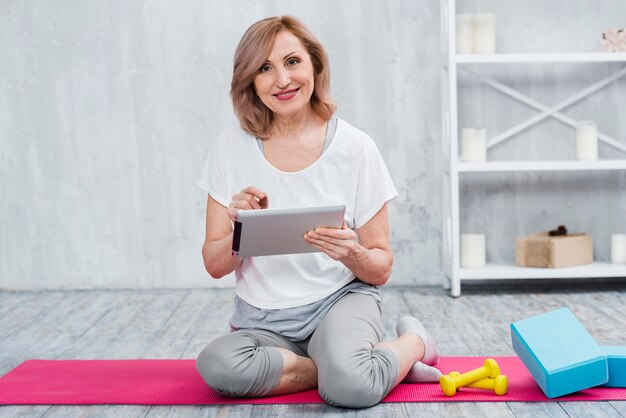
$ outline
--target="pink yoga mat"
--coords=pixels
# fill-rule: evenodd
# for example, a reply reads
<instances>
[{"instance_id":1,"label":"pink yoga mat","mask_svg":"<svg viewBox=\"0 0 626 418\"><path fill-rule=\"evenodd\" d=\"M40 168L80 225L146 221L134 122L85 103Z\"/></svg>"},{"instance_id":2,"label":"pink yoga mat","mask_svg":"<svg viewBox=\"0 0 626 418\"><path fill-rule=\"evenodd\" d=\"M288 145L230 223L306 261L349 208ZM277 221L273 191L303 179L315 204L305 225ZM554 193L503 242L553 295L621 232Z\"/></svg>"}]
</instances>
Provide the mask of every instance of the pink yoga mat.
<instances>
[{"instance_id":1,"label":"pink yoga mat","mask_svg":"<svg viewBox=\"0 0 626 418\"><path fill-rule=\"evenodd\" d=\"M73 404L77 405L92 404L144 404L148 405L217 404L276 404L323 403L316 390L287 395L264 398L233 399L220 396L207 386L196 371L194 360L29 360L21 364L0 379L0 404ZM462 388L456 395L449 397L442 394L438 384L400 384L382 402L388 402L511 401L593 401L626 400L626 388L593 388L552 400L545 397L518 357L494 357L509 380L509 390L506 395L498 396L484 390ZM438 366L445 373L454 370L463 372L482 366L485 357L443 357Z\"/></svg>"}]
</instances>

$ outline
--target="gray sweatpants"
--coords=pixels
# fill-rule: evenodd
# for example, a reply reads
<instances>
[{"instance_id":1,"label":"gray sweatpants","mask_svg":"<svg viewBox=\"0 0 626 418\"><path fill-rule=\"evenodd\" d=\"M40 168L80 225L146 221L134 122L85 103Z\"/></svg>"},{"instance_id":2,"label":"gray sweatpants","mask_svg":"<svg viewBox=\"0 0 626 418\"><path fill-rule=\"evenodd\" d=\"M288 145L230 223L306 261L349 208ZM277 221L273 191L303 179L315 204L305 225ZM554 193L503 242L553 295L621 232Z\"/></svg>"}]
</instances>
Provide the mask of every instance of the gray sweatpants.
<instances>
[{"instance_id":1,"label":"gray sweatpants","mask_svg":"<svg viewBox=\"0 0 626 418\"><path fill-rule=\"evenodd\" d=\"M321 397L328 403L335 406L357 408L368 407L379 403L393 388L399 373L399 360L393 352L384 348L374 348L375 344L381 341L383 336L380 304L373 296L356 293L348 293L335 303L309 339L301 342L295 342L274 333L263 330L238 330L213 340L200 354L196 363L196 367L208 385L221 394L234 397L256 397L268 395L278 385L282 371L283 363L278 348L287 349L300 356L309 356L315 363L318 370L318 389Z\"/></svg>"}]
</instances>

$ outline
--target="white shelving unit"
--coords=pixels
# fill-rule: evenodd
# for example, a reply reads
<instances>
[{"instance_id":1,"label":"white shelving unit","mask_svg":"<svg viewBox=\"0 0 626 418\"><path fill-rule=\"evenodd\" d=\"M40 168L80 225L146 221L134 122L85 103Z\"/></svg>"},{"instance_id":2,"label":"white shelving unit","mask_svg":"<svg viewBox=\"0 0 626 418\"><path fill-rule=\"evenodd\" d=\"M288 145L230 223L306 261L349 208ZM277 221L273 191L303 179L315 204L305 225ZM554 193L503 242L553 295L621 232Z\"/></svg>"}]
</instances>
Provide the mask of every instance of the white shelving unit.
<instances>
[{"instance_id":1,"label":"white shelving unit","mask_svg":"<svg viewBox=\"0 0 626 418\"><path fill-rule=\"evenodd\" d=\"M554 118L567 125L576 127L576 121L560 111L626 75L626 53L581 53L456 55L456 0L443 0L441 12L442 54L442 127L444 155L447 159L443 182L444 232L443 240L444 252L444 288L450 289L452 296L457 297L461 295L461 282L468 280L509 279L553 279L607 277L626 277L626 266L597 262L587 265L567 268L551 269L516 267L513 260L511 265L488 265L484 268L465 269L460 267L460 201L459 177L467 173L618 170L626 170L626 160L568 161L490 161L482 163L466 163L460 161L457 92L459 72L467 73L494 89L537 110L537 115L487 140L487 149L534 125L547 118ZM619 70L555 105L546 106L480 73L480 66L485 65L524 63L551 63L625 63ZM598 131L598 140L626 153L626 144Z\"/></svg>"}]
</instances>

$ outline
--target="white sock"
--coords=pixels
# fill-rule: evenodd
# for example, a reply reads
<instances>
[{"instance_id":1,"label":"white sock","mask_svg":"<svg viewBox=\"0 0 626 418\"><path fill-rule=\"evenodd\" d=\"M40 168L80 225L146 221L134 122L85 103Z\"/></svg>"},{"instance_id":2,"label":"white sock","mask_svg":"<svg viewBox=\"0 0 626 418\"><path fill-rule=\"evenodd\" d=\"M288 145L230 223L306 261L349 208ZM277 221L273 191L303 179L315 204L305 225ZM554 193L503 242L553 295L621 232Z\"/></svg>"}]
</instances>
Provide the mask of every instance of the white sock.
<instances>
[{"instance_id":1,"label":"white sock","mask_svg":"<svg viewBox=\"0 0 626 418\"><path fill-rule=\"evenodd\" d=\"M440 370L434 367L430 366L418 361L411 368L406 376L403 380L405 382L416 383L420 383L433 382L438 383L442 374Z\"/></svg>"},{"instance_id":2,"label":"white sock","mask_svg":"<svg viewBox=\"0 0 626 418\"><path fill-rule=\"evenodd\" d=\"M437 364L439 360L439 353L435 342L431 335L426 330L419 320L410 316L404 316L397 321L396 328L397 335L400 336L408 332L418 335L423 341L425 348L424 358L420 361L427 365L433 366Z\"/></svg>"}]
</instances>

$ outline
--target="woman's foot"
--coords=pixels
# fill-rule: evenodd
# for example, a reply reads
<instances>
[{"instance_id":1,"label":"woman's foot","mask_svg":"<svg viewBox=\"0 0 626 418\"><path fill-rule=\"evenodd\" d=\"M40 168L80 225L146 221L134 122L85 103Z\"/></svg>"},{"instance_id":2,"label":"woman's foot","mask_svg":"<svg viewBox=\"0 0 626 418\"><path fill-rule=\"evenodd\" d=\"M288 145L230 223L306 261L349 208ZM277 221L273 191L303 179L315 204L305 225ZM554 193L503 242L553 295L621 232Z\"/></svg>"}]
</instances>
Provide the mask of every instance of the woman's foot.
<instances>
[{"instance_id":1,"label":"woman's foot","mask_svg":"<svg viewBox=\"0 0 626 418\"><path fill-rule=\"evenodd\" d=\"M423 358L421 361L424 365L433 366L439 362L439 353L435 342L431 335L426 330L419 320L410 316L404 316L397 321L396 330L398 336L408 333L412 333L418 335L423 341L425 349Z\"/></svg>"},{"instance_id":2,"label":"woman's foot","mask_svg":"<svg viewBox=\"0 0 626 418\"><path fill-rule=\"evenodd\" d=\"M419 361L412 366L412 367L407 374L403 380L404 382L417 383L438 383L443 373L438 369L432 366L429 366Z\"/></svg>"}]
</instances>

